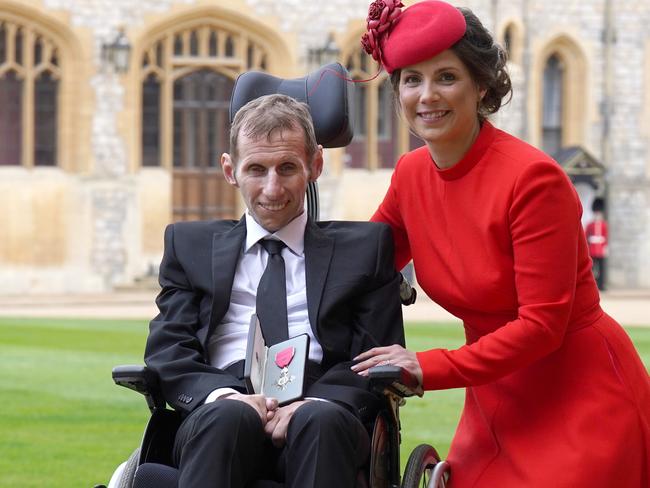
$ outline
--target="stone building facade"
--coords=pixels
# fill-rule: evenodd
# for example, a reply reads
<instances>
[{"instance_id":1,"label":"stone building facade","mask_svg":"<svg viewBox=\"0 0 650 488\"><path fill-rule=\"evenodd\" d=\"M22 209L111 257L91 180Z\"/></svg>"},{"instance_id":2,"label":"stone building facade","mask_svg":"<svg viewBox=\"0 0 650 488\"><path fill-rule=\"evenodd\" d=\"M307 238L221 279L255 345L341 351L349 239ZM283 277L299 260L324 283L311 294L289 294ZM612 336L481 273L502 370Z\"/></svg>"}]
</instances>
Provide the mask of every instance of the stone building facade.
<instances>
[{"instance_id":1,"label":"stone building facade","mask_svg":"<svg viewBox=\"0 0 650 488\"><path fill-rule=\"evenodd\" d=\"M241 70L261 69L282 77L299 77L318 65L313 56L329 43L338 59L357 77L375 73L376 67L360 55L359 38L363 31L368 0L108 0L0 0L0 106L5 105L0 125L0 293L96 292L134 284L139 278L154 275L162 252L162 231L171 220L241 214L243 204L218 181L218 157L225 148L221 118L231 82ZM650 288L650 32L650 2L639 0L567 0L561 3L538 0L467 0L461 4L472 9L509 50L514 99L494 119L495 124L550 152L577 146L605 169L598 183L577 176L576 182L588 219L592 199L605 197L610 228L609 288ZM396 156L417 144L392 110L383 75L357 90L357 134L350 148L327 151L327 170L321 181L322 218L367 219L385 193ZM128 69L120 73L106 60L103 49L121 31L131 47ZM205 146L205 158L197 152Z\"/></svg>"}]
</instances>

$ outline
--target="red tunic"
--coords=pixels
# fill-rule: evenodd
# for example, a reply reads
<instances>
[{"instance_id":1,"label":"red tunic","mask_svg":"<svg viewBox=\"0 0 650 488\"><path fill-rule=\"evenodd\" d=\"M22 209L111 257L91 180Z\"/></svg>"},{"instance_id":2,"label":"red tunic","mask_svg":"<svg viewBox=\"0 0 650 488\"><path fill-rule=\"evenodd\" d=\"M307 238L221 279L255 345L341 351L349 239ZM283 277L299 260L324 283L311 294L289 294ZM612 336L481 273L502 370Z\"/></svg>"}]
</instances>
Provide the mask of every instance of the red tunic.
<instances>
[{"instance_id":1,"label":"red tunic","mask_svg":"<svg viewBox=\"0 0 650 488\"><path fill-rule=\"evenodd\" d=\"M484 122L478 138L463 159L450 169L438 170L425 146L405 155L398 161L388 193L372 220L390 223L396 243L396 263L399 269L412 258L419 284L432 299L463 321L468 344L456 350L434 349L418 353L426 390L467 387L464 410L449 453L453 488L650 487L650 379L626 332L601 309L580 219L581 207L575 190L560 166L544 153Z\"/></svg>"},{"instance_id":2,"label":"red tunic","mask_svg":"<svg viewBox=\"0 0 650 488\"><path fill-rule=\"evenodd\" d=\"M588 248L590 256L596 258L604 258L607 256L608 236L608 228L607 224L603 219L591 221L585 228L585 232L588 244Z\"/></svg>"}]
</instances>

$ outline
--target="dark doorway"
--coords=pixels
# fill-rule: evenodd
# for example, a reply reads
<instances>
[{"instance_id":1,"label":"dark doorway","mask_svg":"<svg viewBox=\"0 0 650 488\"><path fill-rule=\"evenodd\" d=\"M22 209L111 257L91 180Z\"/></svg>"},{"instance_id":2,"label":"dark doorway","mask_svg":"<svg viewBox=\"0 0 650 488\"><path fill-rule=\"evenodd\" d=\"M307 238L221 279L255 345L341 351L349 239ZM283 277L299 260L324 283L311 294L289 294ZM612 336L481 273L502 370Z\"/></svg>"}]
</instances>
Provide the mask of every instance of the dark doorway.
<instances>
[{"instance_id":1,"label":"dark doorway","mask_svg":"<svg viewBox=\"0 0 650 488\"><path fill-rule=\"evenodd\" d=\"M229 77L207 69L202 69L176 80L174 84L173 127L174 131L173 148L173 221L186 220L236 218L236 191L224 179L221 171L220 160L222 153L228 151L229 127L229 102L234 83Z\"/></svg>"}]
</instances>

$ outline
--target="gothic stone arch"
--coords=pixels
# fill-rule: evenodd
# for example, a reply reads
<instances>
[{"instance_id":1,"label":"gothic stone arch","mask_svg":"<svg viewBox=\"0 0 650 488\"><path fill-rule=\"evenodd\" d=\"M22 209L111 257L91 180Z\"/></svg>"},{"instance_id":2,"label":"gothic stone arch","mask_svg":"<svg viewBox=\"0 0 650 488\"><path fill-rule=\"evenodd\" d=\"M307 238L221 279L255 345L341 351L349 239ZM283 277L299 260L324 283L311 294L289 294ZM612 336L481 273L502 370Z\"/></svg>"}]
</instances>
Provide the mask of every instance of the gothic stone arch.
<instances>
[{"instance_id":1,"label":"gothic stone arch","mask_svg":"<svg viewBox=\"0 0 650 488\"><path fill-rule=\"evenodd\" d=\"M159 152L157 165L172 173L172 220L219 218L231 218L237 216L241 206L235 190L226 183L221 174L218 156L227 150L229 122L223 114L227 109L228 94L221 93L213 105L195 100L199 130L193 124L180 123L181 116L186 120L192 116L192 101L182 94L185 104L178 99L184 82L192 78L195 84L203 80L211 80L227 91L239 73L249 70L261 70L283 75L290 71L286 65L293 60L288 45L281 36L251 17L218 7L197 7L171 16L147 29L135 43L132 64L135 107L139 107L134 122L133 156L136 168L152 162L143 160L143 82L148 81L159 83ZM189 164L179 152L180 141L187 139L187 130L198 130L202 134L192 134L202 154L208 146L210 153L200 161ZM204 120L218 120L216 126ZM184 132L179 139L178 131Z\"/></svg>"},{"instance_id":2,"label":"gothic stone arch","mask_svg":"<svg viewBox=\"0 0 650 488\"><path fill-rule=\"evenodd\" d=\"M590 74L588 60L580 44L567 34L559 34L543 43L543 46L534 53L533 58L530 95L528 100L529 110L530 141L533 145L540 146L542 129L543 75L545 66L549 58L555 54L563 64L565 77L563 87L563 97L564 103L562 119L563 132L562 139L562 146L585 145L588 113L589 88L591 84L589 80Z\"/></svg>"}]
</instances>

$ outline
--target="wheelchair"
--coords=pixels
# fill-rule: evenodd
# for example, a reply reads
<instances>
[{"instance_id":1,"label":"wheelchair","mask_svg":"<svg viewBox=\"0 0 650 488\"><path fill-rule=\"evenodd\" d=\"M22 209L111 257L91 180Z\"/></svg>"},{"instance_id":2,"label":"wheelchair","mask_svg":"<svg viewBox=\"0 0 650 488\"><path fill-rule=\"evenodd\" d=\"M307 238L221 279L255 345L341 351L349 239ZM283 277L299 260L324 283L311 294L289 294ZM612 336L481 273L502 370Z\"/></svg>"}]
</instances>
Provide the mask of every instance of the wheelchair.
<instances>
[{"instance_id":1,"label":"wheelchair","mask_svg":"<svg viewBox=\"0 0 650 488\"><path fill-rule=\"evenodd\" d=\"M395 366L376 366L370 370L370 382L373 389L382 399L382 406L370 430L371 438L371 454L367 465L358 475L357 488L444 488L449 474L449 465L441 460L433 447L425 444L417 446L411 454L406 466L403 479L400 484L400 463L399 448L401 437L399 426L399 407L405 403L405 398L414 395L415 380L407 371ZM113 368L112 376L115 383L143 394L151 413L140 447L135 449L127 461L121 464L112 475L108 488L177 488L178 470L172 464L172 451L175 434L182 420L178 412L168 409L158 387L155 373L141 365L123 365ZM260 480L250 488L282 488L280 483Z\"/></svg>"},{"instance_id":2,"label":"wheelchair","mask_svg":"<svg viewBox=\"0 0 650 488\"><path fill-rule=\"evenodd\" d=\"M359 474L357 480L357 488L441 488L446 486L450 471L448 463L442 461L433 447L426 444L418 445L409 456L403 477L401 477L399 448L401 439L399 415L399 407L405 403L405 398L413 396L417 383L414 377L400 367L385 365L369 369L370 386L380 399L381 407L373 423L367 426L371 440L371 452L366 465ZM254 98L271 93L282 93L307 103L313 118L317 142L327 148L346 146L352 140L351 99L351 87L347 70L338 63L332 63L317 70L304 77L295 79L283 79L259 72L246 72L239 76L234 85L230 108L231 122L238 109ZM113 368L112 376L115 383L143 394L151 414L140 445L113 473L107 488L175 488L178 484L178 470L173 466L172 453L175 435L182 419L179 413L166 407L155 373L144 366L123 365ZM307 212L314 221L319 219L318 187L313 181L307 189ZM414 303L416 291L403 279L399 294L404 305ZM281 484L274 481L259 480L250 488L282 488ZM94 488L106 488L103 484Z\"/></svg>"}]
</instances>

